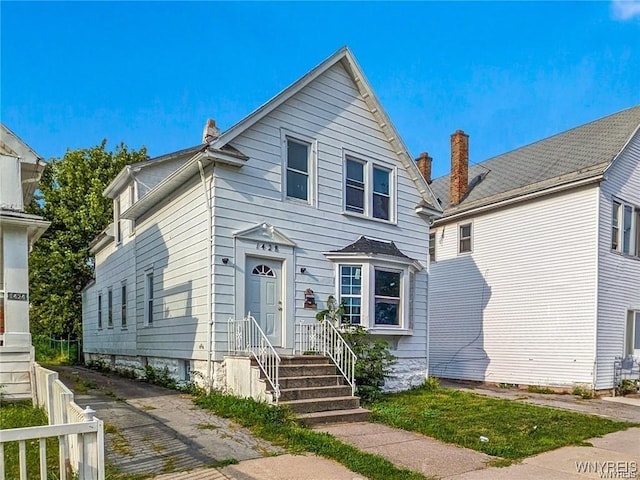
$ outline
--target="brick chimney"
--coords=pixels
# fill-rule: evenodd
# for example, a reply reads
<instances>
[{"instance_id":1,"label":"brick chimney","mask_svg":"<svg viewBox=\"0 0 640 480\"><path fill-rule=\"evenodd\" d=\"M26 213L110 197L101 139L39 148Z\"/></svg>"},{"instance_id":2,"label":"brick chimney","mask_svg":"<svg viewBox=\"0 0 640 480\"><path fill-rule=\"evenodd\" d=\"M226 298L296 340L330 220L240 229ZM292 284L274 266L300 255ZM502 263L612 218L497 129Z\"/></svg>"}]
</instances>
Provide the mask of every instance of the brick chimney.
<instances>
[{"instance_id":1,"label":"brick chimney","mask_svg":"<svg viewBox=\"0 0 640 480\"><path fill-rule=\"evenodd\" d=\"M469 160L468 149L468 135L461 130L457 130L451 137L451 163L450 186L450 202L455 205L460 203L467 193L468 187L468 164Z\"/></svg>"},{"instance_id":2,"label":"brick chimney","mask_svg":"<svg viewBox=\"0 0 640 480\"><path fill-rule=\"evenodd\" d=\"M432 163L432 159L427 152L423 152L416 160L417 166L423 176L429 185L432 181L431 177Z\"/></svg>"}]
</instances>

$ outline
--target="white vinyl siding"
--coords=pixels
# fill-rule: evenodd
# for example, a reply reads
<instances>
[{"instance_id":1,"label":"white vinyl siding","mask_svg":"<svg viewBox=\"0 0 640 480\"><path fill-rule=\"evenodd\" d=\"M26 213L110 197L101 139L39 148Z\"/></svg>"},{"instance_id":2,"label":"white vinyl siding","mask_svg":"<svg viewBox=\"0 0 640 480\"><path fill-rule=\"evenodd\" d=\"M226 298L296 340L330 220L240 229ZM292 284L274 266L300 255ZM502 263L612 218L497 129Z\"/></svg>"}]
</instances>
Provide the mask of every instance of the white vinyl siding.
<instances>
[{"instance_id":1,"label":"white vinyl siding","mask_svg":"<svg viewBox=\"0 0 640 480\"><path fill-rule=\"evenodd\" d=\"M640 290L637 283L640 278L640 258L622 253L623 243L623 223L619 223L621 232L618 252L612 248L612 220L613 200L617 201L622 205L640 205L640 132L636 132L633 138L608 170L606 180L601 184L600 205L599 283L598 288L598 306L596 380L597 388L601 389L613 387L613 365L616 357L624 355L628 311L640 306Z\"/></svg>"},{"instance_id":2,"label":"white vinyl siding","mask_svg":"<svg viewBox=\"0 0 640 480\"><path fill-rule=\"evenodd\" d=\"M233 146L251 158L243 169L220 168L216 169L214 220L216 257L235 258L233 233L266 220L287 235L297 246L295 250L296 274L292 296L294 311L287 311L287 317L302 321L315 321L315 310L304 309L304 293L307 288L313 289L319 311L325 307L328 295L337 295L337 266L328 260L323 253L340 249L372 231L371 217L344 214L345 154L360 161L370 161L392 173L396 187L391 192L394 219L398 226L389 222L379 221L375 223L375 237L394 241L402 252L426 265L428 248L428 227L426 219L415 214L415 207L421 199L411 178L401 165L395 152L341 65L337 65L233 141ZM302 137L315 139L317 152L317 209L301 203L292 208L292 203L281 201L282 129ZM237 267L230 262L225 265L218 261L214 267L215 327L214 338L216 359L222 359L226 346L226 321L231 316L236 316L233 292L234 276ZM395 355L403 359L425 359L427 274L424 270L415 275L415 292L422 292L413 299L413 317L406 324L414 324L413 335L404 337ZM306 273L300 274L300 267L305 267Z\"/></svg>"},{"instance_id":3,"label":"white vinyl siding","mask_svg":"<svg viewBox=\"0 0 640 480\"><path fill-rule=\"evenodd\" d=\"M597 188L593 186L545 197L473 217L473 252L460 256L457 223L436 227L435 234L438 261L432 264L429 286L430 317L430 373L435 376L495 382L570 386L574 383L592 383L596 307L596 219L598 199Z\"/></svg>"}]
</instances>

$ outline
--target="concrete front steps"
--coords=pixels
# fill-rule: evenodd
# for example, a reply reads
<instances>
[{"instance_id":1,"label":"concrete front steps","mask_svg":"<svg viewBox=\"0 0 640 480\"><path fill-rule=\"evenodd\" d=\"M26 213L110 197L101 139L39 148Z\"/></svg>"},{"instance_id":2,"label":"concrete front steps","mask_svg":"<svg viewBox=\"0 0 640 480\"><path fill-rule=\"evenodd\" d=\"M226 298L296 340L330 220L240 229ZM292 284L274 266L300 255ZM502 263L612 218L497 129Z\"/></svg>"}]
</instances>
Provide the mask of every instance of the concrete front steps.
<instances>
[{"instance_id":1,"label":"concrete front steps","mask_svg":"<svg viewBox=\"0 0 640 480\"><path fill-rule=\"evenodd\" d=\"M360 407L360 398L352 395L350 386L345 384L344 378L340 375L332 361L327 356L304 355L300 356L282 356L279 372L280 390L279 405L288 405L307 426L330 423L367 421L370 416L370 412Z\"/></svg>"}]
</instances>

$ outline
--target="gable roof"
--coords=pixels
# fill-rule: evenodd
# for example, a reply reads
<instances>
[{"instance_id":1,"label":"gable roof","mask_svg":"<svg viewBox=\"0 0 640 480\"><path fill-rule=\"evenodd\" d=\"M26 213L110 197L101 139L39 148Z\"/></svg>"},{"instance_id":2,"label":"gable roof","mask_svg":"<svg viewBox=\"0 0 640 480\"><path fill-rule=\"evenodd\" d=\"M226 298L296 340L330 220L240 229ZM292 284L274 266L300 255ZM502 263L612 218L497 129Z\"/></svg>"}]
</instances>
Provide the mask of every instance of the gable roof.
<instances>
[{"instance_id":1,"label":"gable roof","mask_svg":"<svg viewBox=\"0 0 640 480\"><path fill-rule=\"evenodd\" d=\"M324 61L288 87L227 130L211 142L212 147L220 149L226 146L243 132L247 130L295 95L308 85L335 65L340 62L351 77L358 90L399 158L422 197L421 207L438 216L442 210L434 194L417 167L407 148L374 93L351 51L345 46L340 49Z\"/></svg>"},{"instance_id":2,"label":"gable roof","mask_svg":"<svg viewBox=\"0 0 640 480\"><path fill-rule=\"evenodd\" d=\"M584 181L598 181L640 126L640 105L630 108L492 158L483 162L469 166L469 193L458 205L451 205L449 201L450 174L433 180L431 186L444 208L444 218L500 202Z\"/></svg>"}]
</instances>

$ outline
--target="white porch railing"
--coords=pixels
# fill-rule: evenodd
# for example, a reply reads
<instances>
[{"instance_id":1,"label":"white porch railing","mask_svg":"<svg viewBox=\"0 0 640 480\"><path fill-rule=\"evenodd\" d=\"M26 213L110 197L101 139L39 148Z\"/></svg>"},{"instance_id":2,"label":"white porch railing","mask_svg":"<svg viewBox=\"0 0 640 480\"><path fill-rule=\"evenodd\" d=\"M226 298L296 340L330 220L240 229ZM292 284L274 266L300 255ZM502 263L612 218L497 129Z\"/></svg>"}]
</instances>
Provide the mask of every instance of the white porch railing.
<instances>
[{"instance_id":1,"label":"white porch railing","mask_svg":"<svg viewBox=\"0 0 640 480\"><path fill-rule=\"evenodd\" d=\"M104 480L104 437L103 422L92 415L96 413L88 407L84 410L73 401L73 394L58 378L58 374L35 363L32 370L33 390L33 403L44 408L47 414L50 425L2 430L0 437L0 480L5 480L5 469L4 446L7 442L18 441L20 480L34 479L32 472L27 478L26 453L26 444L37 440L39 444L40 464L40 480L48 479L46 448L46 438L57 437L59 441L59 480L72 480L74 472L79 480Z\"/></svg>"},{"instance_id":2,"label":"white porch railing","mask_svg":"<svg viewBox=\"0 0 640 480\"><path fill-rule=\"evenodd\" d=\"M296 348L297 352L302 354L310 352L315 352L330 357L340 372L352 389L352 395L354 395L356 387L355 380L355 366L357 357L340 333L330 320L326 319L318 322L297 324L297 335Z\"/></svg>"},{"instance_id":3,"label":"white porch railing","mask_svg":"<svg viewBox=\"0 0 640 480\"><path fill-rule=\"evenodd\" d=\"M280 397L279 374L279 368L281 359L264 332L253 316L249 312L247 316L240 320L229 318L228 323L228 346L230 354L249 354L254 357L273 390L273 397L276 403Z\"/></svg>"}]
</instances>

